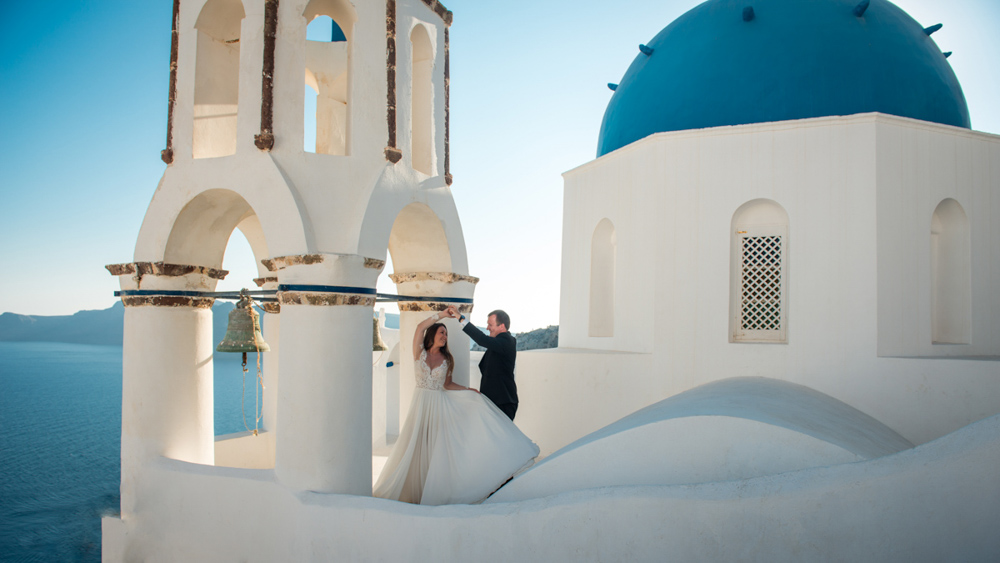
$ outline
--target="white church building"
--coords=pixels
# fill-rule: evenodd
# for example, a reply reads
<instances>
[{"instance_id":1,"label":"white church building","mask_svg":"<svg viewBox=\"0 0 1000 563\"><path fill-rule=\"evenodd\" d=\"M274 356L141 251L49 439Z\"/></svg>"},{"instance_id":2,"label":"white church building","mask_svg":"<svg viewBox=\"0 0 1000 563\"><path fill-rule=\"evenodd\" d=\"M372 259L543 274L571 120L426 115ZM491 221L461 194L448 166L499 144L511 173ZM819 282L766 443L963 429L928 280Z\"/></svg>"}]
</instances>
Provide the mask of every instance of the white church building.
<instances>
[{"instance_id":1,"label":"white church building","mask_svg":"<svg viewBox=\"0 0 1000 563\"><path fill-rule=\"evenodd\" d=\"M123 374L121 513L103 518L104 561L557 560L996 561L1000 550L1000 244L1000 137L974 131L958 79L926 29L887 0L710 0L682 15L642 47L611 97L598 138L597 158L565 173L559 348L519 353L517 375L521 403L516 422L542 449L542 460L481 504L427 507L371 498L371 484L405 414L413 388L410 338L417 322L452 303L471 310L475 286L451 189L448 104L450 11L435 0L174 0L170 106L164 174L142 224L132 262L107 267L120 279L126 311ZM257 260L260 287L277 295L265 316L263 432L214 436L211 307L227 243L236 228L246 236ZM400 330L384 330L390 350L369 352L376 280L389 254L400 300ZM476 384L478 356L461 331L451 330L458 382ZM303 98L311 90L316 98L315 147L304 148ZM333 20L331 41L306 40L306 27L318 16Z\"/></svg>"}]
</instances>

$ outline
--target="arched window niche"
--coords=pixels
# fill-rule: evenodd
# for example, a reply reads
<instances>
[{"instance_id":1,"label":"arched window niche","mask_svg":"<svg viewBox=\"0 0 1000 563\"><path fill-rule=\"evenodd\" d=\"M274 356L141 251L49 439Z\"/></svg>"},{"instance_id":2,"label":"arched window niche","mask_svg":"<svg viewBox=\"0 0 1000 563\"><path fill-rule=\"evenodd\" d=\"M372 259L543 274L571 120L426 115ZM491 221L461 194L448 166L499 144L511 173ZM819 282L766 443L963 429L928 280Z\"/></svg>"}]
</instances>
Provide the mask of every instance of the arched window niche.
<instances>
[{"instance_id":1,"label":"arched window niche","mask_svg":"<svg viewBox=\"0 0 1000 563\"><path fill-rule=\"evenodd\" d=\"M731 263L730 342L763 342L782 343L787 342L788 215L781 205L771 200L757 199L745 203L734 213L731 224Z\"/></svg>"},{"instance_id":2,"label":"arched window niche","mask_svg":"<svg viewBox=\"0 0 1000 563\"><path fill-rule=\"evenodd\" d=\"M614 335L615 299L616 241L616 234L614 226L610 220L604 218L598 224L593 233L591 248L590 293L589 328L589 337L610 337Z\"/></svg>"},{"instance_id":3,"label":"arched window niche","mask_svg":"<svg viewBox=\"0 0 1000 563\"><path fill-rule=\"evenodd\" d=\"M433 129L433 71L434 55L429 35L425 26L416 24L410 35L411 51L411 145L412 165L414 169L427 175L433 175L434 156Z\"/></svg>"},{"instance_id":4,"label":"arched window niche","mask_svg":"<svg viewBox=\"0 0 1000 563\"><path fill-rule=\"evenodd\" d=\"M193 116L192 158L204 158L224 156L235 154L237 146L237 117L239 84L241 22L246 17L241 0L209 0L202 9L196 22L197 38Z\"/></svg>"},{"instance_id":5,"label":"arched window niche","mask_svg":"<svg viewBox=\"0 0 1000 563\"><path fill-rule=\"evenodd\" d=\"M350 47L353 27L356 17L353 7L345 0L310 0L303 13L306 23L304 94L304 128L303 145L305 151L330 155L347 155L349 142Z\"/></svg>"},{"instance_id":6,"label":"arched window niche","mask_svg":"<svg viewBox=\"0 0 1000 563\"><path fill-rule=\"evenodd\" d=\"M933 213L931 224L930 258L931 266L931 291L932 343L937 344L971 344L971 241L969 221L963 208L956 200L949 198L940 202Z\"/></svg>"}]
</instances>

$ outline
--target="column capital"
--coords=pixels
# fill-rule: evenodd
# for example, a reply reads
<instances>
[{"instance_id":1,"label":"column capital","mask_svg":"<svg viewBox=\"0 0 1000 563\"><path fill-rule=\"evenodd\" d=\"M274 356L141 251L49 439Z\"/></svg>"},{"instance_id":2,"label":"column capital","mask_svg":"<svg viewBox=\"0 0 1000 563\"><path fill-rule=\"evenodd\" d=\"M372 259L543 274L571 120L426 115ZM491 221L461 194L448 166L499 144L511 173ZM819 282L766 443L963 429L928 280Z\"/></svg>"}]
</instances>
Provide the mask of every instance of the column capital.
<instances>
[{"instance_id":1,"label":"column capital","mask_svg":"<svg viewBox=\"0 0 1000 563\"><path fill-rule=\"evenodd\" d=\"M390 279L397 285L397 293L402 296L441 298L454 298L466 300L471 300L477 283L479 279L469 275L450 272L405 272L390 274ZM441 310L445 307L452 304L458 305L454 300L442 299L441 303L429 299L422 299L410 301L400 301L400 310L421 311ZM442 308L428 308L429 304L444 303ZM470 309L461 311L468 312L471 308L471 304L465 304ZM407 310L403 307L412 307Z\"/></svg>"},{"instance_id":2,"label":"column capital","mask_svg":"<svg viewBox=\"0 0 1000 563\"><path fill-rule=\"evenodd\" d=\"M400 312L420 312L443 311L452 305L456 306L462 314L470 314L474 305L470 303L459 303L443 301L399 301L398 305Z\"/></svg>"},{"instance_id":3,"label":"column capital","mask_svg":"<svg viewBox=\"0 0 1000 563\"><path fill-rule=\"evenodd\" d=\"M385 265L385 261L356 254L317 253L280 256L261 260L262 264L271 272L276 272L280 284L300 284L363 287L375 287L378 276Z\"/></svg>"},{"instance_id":4,"label":"column capital","mask_svg":"<svg viewBox=\"0 0 1000 563\"><path fill-rule=\"evenodd\" d=\"M277 295L279 305L339 306L359 306L374 307L375 301L375 294L359 294L317 291L279 291Z\"/></svg>"},{"instance_id":5,"label":"column capital","mask_svg":"<svg viewBox=\"0 0 1000 563\"><path fill-rule=\"evenodd\" d=\"M277 276L267 276L260 278L254 278L253 280L258 288L268 290L278 290L278 280ZM266 302L259 302L259 304L264 311L270 314L280 314L280 302L268 301Z\"/></svg>"},{"instance_id":6,"label":"column capital","mask_svg":"<svg viewBox=\"0 0 1000 563\"><path fill-rule=\"evenodd\" d=\"M216 299L201 294L214 291L217 282L228 274L228 271L204 266L158 262L135 262L133 263L111 264L106 266L109 272L119 278L120 286L123 291L133 293L122 295L123 304L128 307L145 306L210 308Z\"/></svg>"}]
</instances>

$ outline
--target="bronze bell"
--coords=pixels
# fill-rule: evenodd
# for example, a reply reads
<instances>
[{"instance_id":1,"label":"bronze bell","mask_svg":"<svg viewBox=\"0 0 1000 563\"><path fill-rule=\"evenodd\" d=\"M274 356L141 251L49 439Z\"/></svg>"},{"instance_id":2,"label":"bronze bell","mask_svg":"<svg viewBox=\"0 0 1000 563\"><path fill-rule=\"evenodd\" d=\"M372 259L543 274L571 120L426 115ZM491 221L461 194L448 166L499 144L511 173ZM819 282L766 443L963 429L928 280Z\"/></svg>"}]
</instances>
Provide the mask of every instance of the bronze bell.
<instances>
[{"instance_id":1,"label":"bronze bell","mask_svg":"<svg viewBox=\"0 0 1000 563\"><path fill-rule=\"evenodd\" d=\"M243 352L245 357L246 352L260 352L269 351L269 346L262 337L258 314L252 307L253 302L247 290L243 288L240 300L229 314L227 331L225 336L215 349L220 352Z\"/></svg>"},{"instance_id":2,"label":"bronze bell","mask_svg":"<svg viewBox=\"0 0 1000 563\"><path fill-rule=\"evenodd\" d=\"M387 350L387 346L383 340L381 336L378 319L373 317L373 351L382 351Z\"/></svg>"}]
</instances>

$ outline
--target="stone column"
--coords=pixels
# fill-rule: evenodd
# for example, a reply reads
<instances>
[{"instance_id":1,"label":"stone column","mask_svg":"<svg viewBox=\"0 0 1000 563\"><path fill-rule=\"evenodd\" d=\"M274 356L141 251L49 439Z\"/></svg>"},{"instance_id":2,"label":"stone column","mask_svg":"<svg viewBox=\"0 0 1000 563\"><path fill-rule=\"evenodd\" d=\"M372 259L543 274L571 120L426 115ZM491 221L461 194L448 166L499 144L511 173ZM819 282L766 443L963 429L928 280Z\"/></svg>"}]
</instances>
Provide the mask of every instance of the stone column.
<instances>
[{"instance_id":1,"label":"stone column","mask_svg":"<svg viewBox=\"0 0 1000 563\"><path fill-rule=\"evenodd\" d=\"M356 495L371 495L372 323L376 279L385 262L354 255L319 254L281 257L272 260L278 271L281 312L279 370L281 381L277 404L276 473L278 480L292 489Z\"/></svg>"},{"instance_id":2,"label":"stone column","mask_svg":"<svg viewBox=\"0 0 1000 563\"><path fill-rule=\"evenodd\" d=\"M137 503L136 496L144 464L160 456L194 463L214 465L214 458L212 305L215 299L199 297L199 293L213 291L217 282L228 272L196 266L155 263L128 263L108 266L109 271L120 279L125 310L123 347L121 508L123 515L133 513Z\"/></svg>"},{"instance_id":3,"label":"stone column","mask_svg":"<svg viewBox=\"0 0 1000 563\"><path fill-rule=\"evenodd\" d=\"M455 305L468 317L472 309L471 301L478 278L447 272L417 272L413 273L395 273L389 276L396 284L398 295L424 298L419 300L399 301L400 319L400 390L399 401L401 426L405 421L415 387L415 369L413 347L413 336L417 325L436 311L442 311L450 305ZM456 364L453 373L453 381L461 385L469 386L470 352L470 340L461 329L457 321L445 319L449 335L449 349L454 357Z\"/></svg>"}]
</instances>

